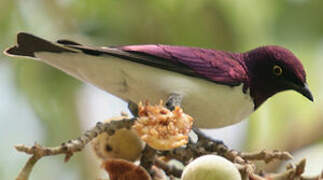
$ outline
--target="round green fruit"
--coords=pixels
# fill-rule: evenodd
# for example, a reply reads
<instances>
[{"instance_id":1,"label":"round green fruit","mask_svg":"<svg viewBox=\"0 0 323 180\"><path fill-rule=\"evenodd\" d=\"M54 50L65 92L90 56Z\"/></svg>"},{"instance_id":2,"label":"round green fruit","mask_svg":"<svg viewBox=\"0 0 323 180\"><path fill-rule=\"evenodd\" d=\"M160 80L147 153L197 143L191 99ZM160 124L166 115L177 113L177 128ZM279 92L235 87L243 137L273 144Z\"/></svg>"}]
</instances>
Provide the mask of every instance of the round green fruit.
<instances>
[{"instance_id":1,"label":"round green fruit","mask_svg":"<svg viewBox=\"0 0 323 180\"><path fill-rule=\"evenodd\" d=\"M185 167L182 175L181 180L241 180L241 177L239 172L235 165L231 162L224 158L220 156L214 155L204 155L194 160Z\"/></svg>"}]
</instances>

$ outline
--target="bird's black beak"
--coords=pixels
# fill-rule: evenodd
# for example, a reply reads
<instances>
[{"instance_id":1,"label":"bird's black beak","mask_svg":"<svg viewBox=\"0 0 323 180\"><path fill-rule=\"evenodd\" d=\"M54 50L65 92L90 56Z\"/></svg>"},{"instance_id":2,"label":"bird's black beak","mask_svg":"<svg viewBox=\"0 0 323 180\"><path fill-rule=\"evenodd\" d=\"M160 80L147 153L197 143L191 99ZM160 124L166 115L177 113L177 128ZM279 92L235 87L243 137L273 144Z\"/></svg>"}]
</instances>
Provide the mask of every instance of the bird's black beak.
<instances>
[{"instance_id":1,"label":"bird's black beak","mask_svg":"<svg viewBox=\"0 0 323 180\"><path fill-rule=\"evenodd\" d=\"M311 101L314 101L311 91L309 89L307 84L306 83L302 86L298 86L295 90L304 96Z\"/></svg>"}]
</instances>

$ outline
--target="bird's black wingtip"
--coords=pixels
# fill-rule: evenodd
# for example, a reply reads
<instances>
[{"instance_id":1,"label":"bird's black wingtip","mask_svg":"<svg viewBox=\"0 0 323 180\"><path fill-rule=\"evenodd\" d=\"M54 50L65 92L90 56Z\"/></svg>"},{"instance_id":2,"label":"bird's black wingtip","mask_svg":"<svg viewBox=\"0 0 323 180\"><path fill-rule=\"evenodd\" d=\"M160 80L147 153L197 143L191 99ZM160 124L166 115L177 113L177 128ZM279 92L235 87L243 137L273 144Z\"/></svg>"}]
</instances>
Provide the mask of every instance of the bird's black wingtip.
<instances>
[{"instance_id":1,"label":"bird's black wingtip","mask_svg":"<svg viewBox=\"0 0 323 180\"><path fill-rule=\"evenodd\" d=\"M3 52L5 55L14 57L17 56L25 56L33 58L35 58L33 51L30 50L32 49L28 47L31 46L32 46L29 42L30 39L41 39L34 36L29 33L24 32L20 32L16 34L18 35L17 36L16 45L8 48L3 51L5 52Z\"/></svg>"},{"instance_id":2,"label":"bird's black wingtip","mask_svg":"<svg viewBox=\"0 0 323 180\"><path fill-rule=\"evenodd\" d=\"M64 52L76 52L74 51L61 45L54 43L51 42L36 36L26 32L19 32L17 35L17 42L15 46L11 47L8 48L4 50L4 54L8 56L15 56L34 58L38 59L35 56L35 52L57 52L55 53Z\"/></svg>"},{"instance_id":3,"label":"bird's black wingtip","mask_svg":"<svg viewBox=\"0 0 323 180\"><path fill-rule=\"evenodd\" d=\"M7 55L8 56L14 56L15 53L14 52L18 47L17 46L13 46L13 47L6 48L3 52L3 54Z\"/></svg>"},{"instance_id":4,"label":"bird's black wingtip","mask_svg":"<svg viewBox=\"0 0 323 180\"><path fill-rule=\"evenodd\" d=\"M57 40L56 42L63 45L72 45L81 46L82 44L69 40L63 39L59 39L61 40Z\"/></svg>"}]
</instances>

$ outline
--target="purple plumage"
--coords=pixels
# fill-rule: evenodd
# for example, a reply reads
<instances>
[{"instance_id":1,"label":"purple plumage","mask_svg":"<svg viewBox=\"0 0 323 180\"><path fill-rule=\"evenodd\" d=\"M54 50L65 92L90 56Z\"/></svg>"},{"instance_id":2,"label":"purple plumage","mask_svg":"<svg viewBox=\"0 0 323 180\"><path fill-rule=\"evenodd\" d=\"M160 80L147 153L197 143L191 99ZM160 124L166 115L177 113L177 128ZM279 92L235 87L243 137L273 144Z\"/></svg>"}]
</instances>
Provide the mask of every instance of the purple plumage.
<instances>
[{"instance_id":1,"label":"purple plumage","mask_svg":"<svg viewBox=\"0 0 323 180\"><path fill-rule=\"evenodd\" d=\"M234 85L238 85L247 80L247 74L245 70L244 66L241 62L241 54L209 49L196 48L190 47L173 46L165 45L134 45L130 46L124 46L119 48L124 51L131 52L141 53L165 59L170 61L173 63L179 63L185 65L190 68L195 72L208 79L222 84Z\"/></svg>"}]
</instances>

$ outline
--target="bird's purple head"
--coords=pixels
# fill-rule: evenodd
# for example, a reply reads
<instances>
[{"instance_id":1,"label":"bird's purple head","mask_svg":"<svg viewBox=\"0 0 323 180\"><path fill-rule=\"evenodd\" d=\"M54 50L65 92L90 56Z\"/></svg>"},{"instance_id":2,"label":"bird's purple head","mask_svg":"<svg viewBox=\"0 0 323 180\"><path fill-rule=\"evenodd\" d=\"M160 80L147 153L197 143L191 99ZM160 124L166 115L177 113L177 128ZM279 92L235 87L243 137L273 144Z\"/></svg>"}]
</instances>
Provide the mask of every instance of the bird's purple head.
<instances>
[{"instance_id":1,"label":"bird's purple head","mask_svg":"<svg viewBox=\"0 0 323 180\"><path fill-rule=\"evenodd\" d=\"M286 90L295 90L300 93L306 97L310 100L313 101L312 95L307 86L306 81L306 74L302 64L296 56L290 51L282 47L276 46L264 46L247 52L243 55L245 64L247 69L248 73L249 80L247 84L250 89L250 93L254 100L255 104L255 108L259 107L264 101L273 95L279 92Z\"/></svg>"}]
</instances>

